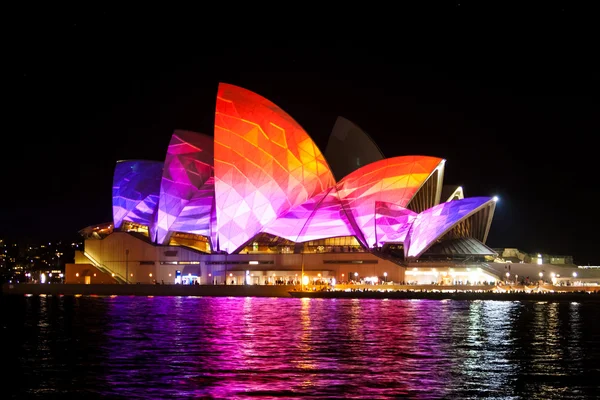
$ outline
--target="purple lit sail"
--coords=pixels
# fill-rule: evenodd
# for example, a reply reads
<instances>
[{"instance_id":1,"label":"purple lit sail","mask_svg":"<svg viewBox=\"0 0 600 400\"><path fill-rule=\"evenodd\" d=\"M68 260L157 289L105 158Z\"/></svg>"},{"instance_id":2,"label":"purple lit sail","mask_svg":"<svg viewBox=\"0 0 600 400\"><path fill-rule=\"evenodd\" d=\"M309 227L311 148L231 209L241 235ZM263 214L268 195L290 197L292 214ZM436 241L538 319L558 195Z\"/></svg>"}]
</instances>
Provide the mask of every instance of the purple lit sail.
<instances>
[{"instance_id":1,"label":"purple lit sail","mask_svg":"<svg viewBox=\"0 0 600 400\"><path fill-rule=\"evenodd\" d=\"M112 200L113 208L113 219L115 230L121 226L123 221L128 221L148 226L150 225L158 203L159 197L160 180L162 175L163 163L155 161L135 160L127 160L117 162L114 173L113 180Z\"/></svg>"},{"instance_id":2,"label":"purple lit sail","mask_svg":"<svg viewBox=\"0 0 600 400\"><path fill-rule=\"evenodd\" d=\"M376 204L376 214L375 231L376 239L378 244L387 243L404 243L407 235L414 221L418 214L413 211L392 203L378 201Z\"/></svg>"},{"instance_id":3,"label":"purple lit sail","mask_svg":"<svg viewBox=\"0 0 600 400\"><path fill-rule=\"evenodd\" d=\"M169 233L173 231L198 234L211 237L211 221L213 221L214 205L213 141L211 137L197 133L179 130L174 132L167 153L164 170L160 186L160 200L156 220L155 228L156 242L162 244L167 243L169 239Z\"/></svg>"},{"instance_id":4,"label":"purple lit sail","mask_svg":"<svg viewBox=\"0 0 600 400\"><path fill-rule=\"evenodd\" d=\"M266 227L263 231L296 242L302 242L342 236L356 236L348 217L343 209L335 188L330 189L310 199L302 205L295 207Z\"/></svg>"},{"instance_id":5,"label":"purple lit sail","mask_svg":"<svg viewBox=\"0 0 600 400\"><path fill-rule=\"evenodd\" d=\"M456 233L456 237L463 237L467 236L474 237L483 242L485 242L495 207L495 202L493 198L485 197L472 197L439 204L419 214L413 222L409 235L407 257L415 258L419 257L440 238L471 216L481 211L487 211L487 213L480 218L465 224L460 231Z\"/></svg>"}]
</instances>

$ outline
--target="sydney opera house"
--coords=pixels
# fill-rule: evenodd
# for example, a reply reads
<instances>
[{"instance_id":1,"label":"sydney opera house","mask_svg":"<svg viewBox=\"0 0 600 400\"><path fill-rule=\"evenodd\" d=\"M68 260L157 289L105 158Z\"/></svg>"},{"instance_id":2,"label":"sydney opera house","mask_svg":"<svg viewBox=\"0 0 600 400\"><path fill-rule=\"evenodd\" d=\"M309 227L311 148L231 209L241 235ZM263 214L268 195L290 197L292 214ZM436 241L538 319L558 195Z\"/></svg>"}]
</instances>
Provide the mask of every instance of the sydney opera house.
<instances>
[{"instance_id":1,"label":"sydney opera house","mask_svg":"<svg viewBox=\"0 0 600 400\"><path fill-rule=\"evenodd\" d=\"M498 254L485 245L496 205L493 197L464 197L462 188L443 185L446 160L434 156L410 155L386 158L369 136L353 123L341 117L336 121L324 155L296 121L270 101L246 89L223 83L218 88L213 135L184 131L174 131L164 161L128 160L116 162L112 192L113 221L83 229L85 250L71 267L69 281L93 282L236 284L268 284L297 282L304 273L308 280L337 281L441 282L445 279L468 282L494 280L498 276L487 266Z\"/></svg>"}]
</instances>

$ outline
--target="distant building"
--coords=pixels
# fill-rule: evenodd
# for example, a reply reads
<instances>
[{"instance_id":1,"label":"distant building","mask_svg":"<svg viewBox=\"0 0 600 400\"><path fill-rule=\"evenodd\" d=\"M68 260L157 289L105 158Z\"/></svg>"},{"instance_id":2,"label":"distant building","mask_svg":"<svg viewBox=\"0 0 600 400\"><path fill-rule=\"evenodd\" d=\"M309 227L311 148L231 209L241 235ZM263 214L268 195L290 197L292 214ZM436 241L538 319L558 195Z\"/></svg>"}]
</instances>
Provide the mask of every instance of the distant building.
<instances>
[{"instance_id":1,"label":"distant building","mask_svg":"<svg viewBox=\"0 0 600 400\"><path fill-rule=\"evenodd\" d=\"M553 255L537 253L529 254L514 248L502 248L500 249L496 248L495 250L498 254L497 262L527 263L540 264L562 265L567 266L575 266L572 256L564 255Z\"/></svg>"},{"instance_id":2,"label":"distant building","mask_svg":"<svg viewBox=\"0 0 600 400\"><path fill-rule=\"evenodd\" d=\"M61 282L64 274L65 264L74 262L74 257L75 251L83 249L83 242L77 242L69 243L61 241L55 242L45 242L41 244L22 240L17 242L0 240L0 274L3 281L20 282L39 282L41 273L44 273L49 283L50 281Z\"/></svg>"}]
</instances>

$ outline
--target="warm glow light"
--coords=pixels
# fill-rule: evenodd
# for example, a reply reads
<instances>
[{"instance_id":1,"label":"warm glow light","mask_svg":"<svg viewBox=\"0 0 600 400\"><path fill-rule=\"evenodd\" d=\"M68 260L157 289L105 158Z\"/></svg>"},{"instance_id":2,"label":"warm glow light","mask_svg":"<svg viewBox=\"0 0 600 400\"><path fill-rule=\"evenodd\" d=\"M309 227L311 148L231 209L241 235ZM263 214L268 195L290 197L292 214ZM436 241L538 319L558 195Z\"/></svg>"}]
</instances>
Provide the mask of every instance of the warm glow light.
<instances>
[{"instance_id":1,"label":"warm glow light","mask_svg":"<svg viewBox=\"0 0 600 400\"><path fill-rule=\"evenodd\" d=\"M373 211L380 203L396 199L394 203L396 207L406 207L426 181L438 167L443 169L441 158L425 156L401 156L381 160L370 163L354 171L342 179L336 187L341 201L343 210L353 218L358 227L362 232L367 246L372 247L375 243L375 216ZM387 235L393 235L393 229L386 229L384 224L377 224L377 242L391 240ZM414 215L417 214L409 210L408 214ZM382 182L390 182L383 185Z\"/></svg>"},{"instance_id":2,"label":"warm glow light","mask_svg":"<svg viewBox=\"0 0 600 400\"><path fill-rule=\"evenodd\" d=\"M149 273L149 277L152 277L154 275L151 273Z\"/></svg>"},{"instance_id":3,"label":"warm glow light","mask_svg":"<svg viewBox=\"0 0 600 400\"><path fill-rule=\"evenodd\" d=\"M79 273L76 273L75 276L78 277L79 277Z\"/></svg>"},{"instance_id":4,"label":"warm glow light","mask_svg":"<svg viewBox=\"0 0 600 400\"><path fill-rule=\"evenodd\" d=\"M303 285L308 285L309 281L309 280L308 276L304 275L302 278L302 281Z\"/></svg>"}]
</instances>

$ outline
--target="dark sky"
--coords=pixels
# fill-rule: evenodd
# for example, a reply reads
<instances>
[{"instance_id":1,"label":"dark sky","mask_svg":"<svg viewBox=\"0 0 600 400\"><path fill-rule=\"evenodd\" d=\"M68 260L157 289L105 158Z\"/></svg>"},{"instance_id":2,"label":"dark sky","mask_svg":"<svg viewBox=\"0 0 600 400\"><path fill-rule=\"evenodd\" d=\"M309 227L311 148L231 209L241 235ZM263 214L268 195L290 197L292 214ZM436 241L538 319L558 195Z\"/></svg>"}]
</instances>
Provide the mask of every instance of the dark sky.
<instances>
[{"instance_id":1,"label":"dark sky","mask_svg":"<svg viewBox=\"0 0 600 400\"><path fill-rule=\"evenodd\" d=\"M284 35L260 34L209 26L206 15L197 22L200 27L156 13L141 16L130 11L73 10L48 17L42 12L15 15L15 26L20 26L19 39L10 45L10 57L8 121L2 136L2 194L0 198L0 236L51 240L72 235L85 226L111 220L112 172L117 159L163 159L173 129L186 129L212 134L216 89L219 81L240 85L272 100L296 119L324 151L328 135L338 114L355 122L372 136L386 156L421 154L447 158L445 182L462 185L467 196L500 196L488 243L491 247L517 247L526 251L573 255L579 264L600 264L600 254L594 248L599 218L594 210L598 193L596 137L600 131L599 95L600 79L596 41L577 28L574 16L557 7L546 10L550 18L546 26L539 26L522 31L506 26L490 35L463 26L429 35L421 33L410 36L396 29L372 34L325 35L317 39L296 40Z\"/></svg>"}]
</instances>

